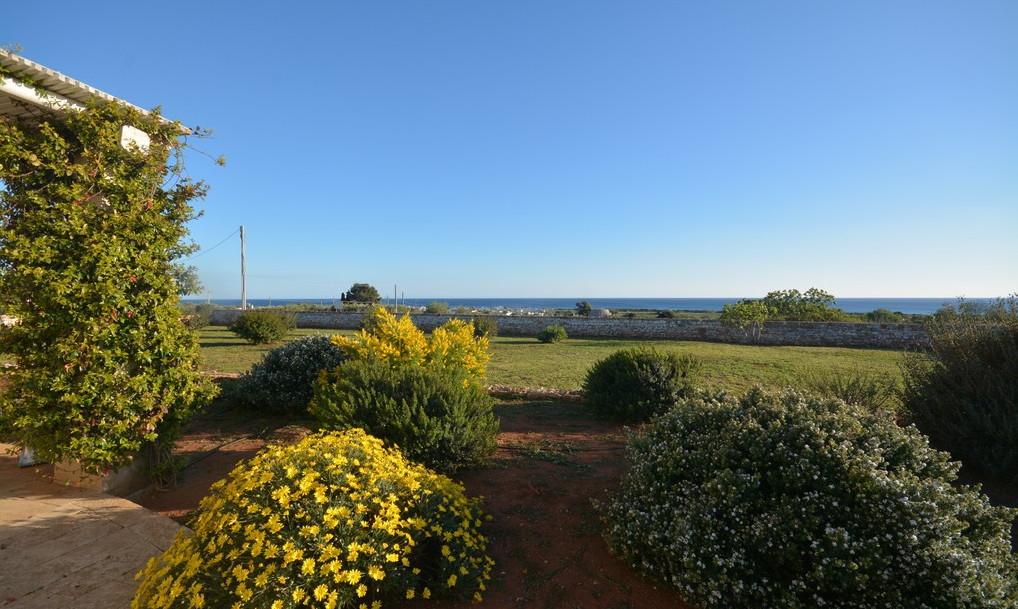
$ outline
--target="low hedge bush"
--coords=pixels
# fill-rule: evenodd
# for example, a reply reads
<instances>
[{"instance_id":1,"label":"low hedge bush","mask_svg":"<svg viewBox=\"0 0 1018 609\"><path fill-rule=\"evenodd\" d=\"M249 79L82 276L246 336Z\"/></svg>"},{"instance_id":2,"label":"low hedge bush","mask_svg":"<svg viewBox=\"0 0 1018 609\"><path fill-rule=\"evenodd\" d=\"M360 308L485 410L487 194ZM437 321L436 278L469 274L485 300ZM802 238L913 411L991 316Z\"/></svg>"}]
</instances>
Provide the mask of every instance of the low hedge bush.
<instances>
[{"instance_id":1,"label":"low hedge bush","mask_svg":"<svg viewBox=\"0 0 1018 609\"><path fill-rule=\"evenodd\" d=\"M484 337L489 339L494 338L498 335L498 324L495 318L488 316L476 316L472 318L475 337L480 338Z\"/></svg>"},{"instance_id":2,"label":"low hedge bush","mask_svg":"<svg viewBox=\"0 0 1018 609\"><path fill-rule=\"evenodd\" d=\"M930 343L930 350L910 354L905 358L903 400L907 418L929 436L934 445L950 452L968 466L992 476L1013 481L1018 479L1018 298L1013 297L995 304L982 314L973 314L961 306L941 311L927 326Z\"/></svg>"},{"instance_id":3,"label":"low hedge bush","mask_svg":"<svg viewBox=\"0 0 1018 609\"><path fill-rule=\"evenodd\" d=\"M543 343L556 343L566 339L568 336L564 327L560 325L549 325L537 334L537 339Z\"/></svg>"},{"instance_id":4,"label":"low hedge bush","mask_svg":"<svg viewBox=\"0 0 1018 609\"><path fill-rule=\"evenodd\" d=\"M265 344L275 342L285 337L288 332L295 327L295 317L291 314L277 311L259 310L250 310L243 312L229 328L235 334L254 344Z\"/></svg>"},{"instance_id":5,"label":"low hedge bush","mask_svg":"<svg viewBox=\"0 0 1018 609\"><path fill-rule=\"evenodd\" d=\"M310 336L291 341L266 353L261 362L256 364L239 379L235 394L240 401L250 406L273 411L285 411L299 414L305 412L312 395L313 384L321 371L334 368L344 361L344 353L326 336Z\"/></svg>"},{"instance_id":6,"label":"low hedge bush","mask_svg":"<svg viewBox=\"0 0 1018 609\"><path fill-rule=\"evenodd\" d=\"M680 398L691 395L701 369L701 362L693 356L659 352L653 349L635 348L617 351L598 362L588 371L583 385L584 403L601 416L624 421L643 421L668 409Z\"/></svg>"},{"instance_id":7,"label":"low hedge bush","mask_svg":"<svg viewBox=\"0 0 1018 609\"><path fill-rule=\"evenodd\" d=\"M1018 568L1009 537L1016 510L993 507L977 488L953 485L959 467L946 453L934 450L916 429L899 427L889 417L837 401L788 392L777 397L754 390L740 399L723 396L700 396L682 401L630 439L627 453L632 466L606 510L607 538L613 549L637 568L680 589L688 602L706 609L810 608L827 607L850 609L959 607L1012 608L1018 600Z\"/></svg>"},{"instance_id":8,"label":"low hedge bush","mask_svg":"<svg viewBox=\"0 0 1018 609\"><path fill-rule=\"evenodd\" d=\"M328 429L341 429L358 427L401 448L409 458L446 472L481 461L494 450L499 421L493 412L493 401L482 386L462 370L406 362L394 364L383 360L353 360L345 363L324 375L316 382L310 412Z\"/></svg>"},{"instance_id":9,"label":"low hedge bush","mask_svg":"<svg viewBox=\"0 0 1018 609\"><path fill-rule=\"evenodd\" d=\"M276 609L374 606L388 600L439 597L480 600L494 563L486 554L487 540L478 529L483 517L478 501L466 498L462 486L409 461L359 429L342 433L311 436L295 444L270 447L238 466L203 499L192 532L183 528L167 551L151 559L138 575L140 583L131 607L138 609L258 607Z\"/></svg>"}]
</instances>

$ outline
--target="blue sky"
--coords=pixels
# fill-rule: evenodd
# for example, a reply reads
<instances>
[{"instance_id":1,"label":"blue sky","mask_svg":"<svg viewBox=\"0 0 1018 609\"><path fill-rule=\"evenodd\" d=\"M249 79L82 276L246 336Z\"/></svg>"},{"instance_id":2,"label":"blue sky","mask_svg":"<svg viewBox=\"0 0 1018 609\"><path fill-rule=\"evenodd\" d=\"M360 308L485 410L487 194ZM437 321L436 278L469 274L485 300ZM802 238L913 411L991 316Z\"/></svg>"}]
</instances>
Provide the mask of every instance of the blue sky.
<instances>
[{"instance_id":1,"label":"blue sky","mask_svg":"<svg viewBox=\"0 0 1018 609\"><path fill-rule=\"evenodd\" d=\"M331 297L355 281L401 286L409 297L757 296L771 289L819 286L840 296L997 296L1018 288L1018 2L994 2L600 2L596 1L206 2L18 2L4 9L0 43L20 43L25 56L143 106L162 105L168 116L215 130L215 137L195 145L229 161L223 169L192 153L188 169L212 186L192 236L209 248L243 223L248 230L249 297ZM239 296L238 248L235 239L194 260L214 299Z\"/></svg>"}]
</instances>

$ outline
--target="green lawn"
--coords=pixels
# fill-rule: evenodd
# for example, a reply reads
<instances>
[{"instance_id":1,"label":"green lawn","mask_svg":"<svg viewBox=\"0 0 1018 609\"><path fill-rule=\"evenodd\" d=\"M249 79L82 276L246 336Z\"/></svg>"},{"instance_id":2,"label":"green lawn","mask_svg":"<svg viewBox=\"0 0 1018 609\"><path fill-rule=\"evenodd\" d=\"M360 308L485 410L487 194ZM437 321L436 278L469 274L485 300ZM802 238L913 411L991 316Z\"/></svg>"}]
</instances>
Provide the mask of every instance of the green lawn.
<instances>
[{"instance_id":1,"label":"green lawn","mask_svg":"<svg viewBox=\"0 0 1018 609\"><path fill-rule=\"evenodd\" d=\"M829 372L876 374L890 374L896 379L900 377L899 364L902 353L891 350L778 346L750 346L688 341L647 341L600 339L569 339L559 344L543 344L531 338L499 337L492 342L493 357L488 370L488 382L518 386L540 386L575 390L581 385L586 370L595 362L617 349L635 346L652 346L662 350L693 354L704 362L704 383L731 391L740 391L758 384L770 387L801 385L811 374ZM202 350L208 369L223 372L243 372L274 346L253 346L241 340L223 327L208 327L201 331ZM333 334L337 331L301 329L292 332L290 337Z\"/></svg>"},{"instance_id":2,"label":"green lawn","mask_svg":"<svg viewBox=\"0 0 1018 609\"><path fill-rule=\"evenodd\" d=\"M261 360L264 354L282 343L266 345L253 345L242 339L222 326L209 326L202 329L199 334L202 354L205 360L206 368L211 371L233 373L246 371L255 363ZM353 333L333 330L303 329L294 329L288 335L286 340L291 340L299 337L319 335L327 336L338 333Z\"/></svg>"}]
</instances>

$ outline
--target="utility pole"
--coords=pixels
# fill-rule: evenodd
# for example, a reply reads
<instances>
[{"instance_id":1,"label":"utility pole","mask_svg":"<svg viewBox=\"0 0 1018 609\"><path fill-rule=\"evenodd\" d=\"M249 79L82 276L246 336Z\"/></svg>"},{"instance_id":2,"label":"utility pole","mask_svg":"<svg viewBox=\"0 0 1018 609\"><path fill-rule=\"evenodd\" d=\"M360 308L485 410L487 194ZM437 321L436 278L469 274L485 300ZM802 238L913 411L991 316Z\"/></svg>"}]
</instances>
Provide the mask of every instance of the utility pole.
<instances>
[{"instance_id":1,"label":"utility pole","mask_svg":"<svg viewBox=\"0 0 1018 609\"><path fill-rule=\"evenodd\" d=\"M394 305L393 310L394 314L398 314L398 306L399 302L398 299L397 286L398 285L394 284L394 296L393 303Z\"/></svg>"},{"instance_id":2,"label":"utility pole","mask_svg":"<svg viewBox=\"0 0 1018 609\"><path fill-rule=\"evenodd\" d=\"M241 309L246 311L247 307L246 274L246 250L245 246L246 242L245 235L245 230L242 224L239 229L240 239L241 269Z\"/></svg>"}]
</instances>

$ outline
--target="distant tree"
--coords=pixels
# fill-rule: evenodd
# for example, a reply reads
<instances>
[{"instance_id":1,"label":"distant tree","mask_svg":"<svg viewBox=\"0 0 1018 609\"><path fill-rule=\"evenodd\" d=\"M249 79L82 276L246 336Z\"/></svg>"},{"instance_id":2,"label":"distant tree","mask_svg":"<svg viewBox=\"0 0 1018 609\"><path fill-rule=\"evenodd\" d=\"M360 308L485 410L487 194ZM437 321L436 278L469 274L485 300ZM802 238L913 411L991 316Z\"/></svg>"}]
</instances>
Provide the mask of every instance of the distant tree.
<instances>
[{"instance_id":1,"label":"distant tree","mask_svg":"<svg viewBox=\"0 0 1018 609\"><path fill-rule=\"evenodd\" d=\"M171 273L177 288L179 296L198 294L205 290L198 275L198 270L195 266L191 266L182 264L173 264L171 267Z\"/></svg>"},{"instance_id":2,"label":"distant tree","mask_svg":"<svg viewBox=\"0 0 1018 609\"><path fill-rule=\"evenodd\" d=\"M435 301L427 304L425 309L427 313L434 314L444 314L448 313L449 307L447 303L439 301Z\"/></svg>"},{"instance_id":3,"label":"distant tree","mask_svg":"<svg viewBox=\"0 0 1018 609\"><path fill-rule=\"evenodd\" d=\"M905 317L901 312L895 312L885 308L880 308L865 314L866 320L871 322L880 323L900 323L904 321Z\"/></svg>"},{"instance_id":4,"label":"distant tree","mask_svg":"<svg viewBox=\"0 0 1018 609\"><path fill-rule=\"evenodd\" d=\"M831 321L845 318L844 312L835 307L835 297L831 294L816 288L811 288L803 293L796 289L771 291L761 300L770 311L770 316L782 319L800 321Z\"/></svg>"},{"instance_id":5,"label":"distant tree","mask_svg":"<svg viewBox=\"0 0 1018 609\"><path fill-rule=\"evenodd\" d=\"M724 305L719 319L723 325L740 329L755 342L759 340L764 324L770 316L770 309L763 301L746 299L736 303Z\"/></svg>"},{"instance_id":6,"label":"distant tree","mask_svg":"<svg viewBox=\"0 0 1018 609\"><path fill-rule=\"evenodd\" d=\"M662 310L657 312L657 318L668 319L675 317L675 313L671 310Z\"/></svg>"},{"instance_id":7,"label":"distant tree","mask_svg":"<svg viewBox=\"0 0 1018 609\"><path fill-rule=\"evenodd\" d=\"M365 283L354 283L349 290L341 295L341 301L344 302L373 304L380 302L381 297L377 289L369 284Z\"/></svg>"},{"instance_id":8,"label":"distant tree","mask_svg":"<svg viewBox=\"0 0 1018 609\"><path fill-rule=\"evenodd\" d=\"M581 301L576 303L575 308L577 315L586 317L590 315L592 311L592 305L587 301Z\"/></svg>"}]
</instances>

